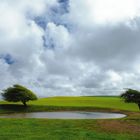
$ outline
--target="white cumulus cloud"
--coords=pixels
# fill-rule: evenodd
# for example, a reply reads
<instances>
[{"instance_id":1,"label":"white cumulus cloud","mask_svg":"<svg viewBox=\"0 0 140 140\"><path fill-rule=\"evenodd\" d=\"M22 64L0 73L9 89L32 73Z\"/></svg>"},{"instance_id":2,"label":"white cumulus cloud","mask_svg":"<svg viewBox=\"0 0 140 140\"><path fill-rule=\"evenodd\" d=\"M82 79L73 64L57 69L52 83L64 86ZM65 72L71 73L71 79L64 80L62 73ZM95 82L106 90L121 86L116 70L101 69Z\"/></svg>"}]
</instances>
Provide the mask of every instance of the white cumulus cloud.
<instances>
[{"instance_id":1,"label":"white cumulus cloud","mask_svg":"<svg viewBox=\"0 0 140 140\"><path fill-rule=\"evenodd\" d=\"M13 84L19 83L24 85L36 92L38 96L80 95L104 95L109 94L118 95L125 88L133 88L140 89L140 85L138 84L140 71L139 70L140 66L139 62L140 48L140 38L139 40L140 32L140 4L139 0L108 0L104 1L100 0L71 0L67 1L49 0L2 0L0 2L0 77L1 81L0 86L1 90Z\"/></svg>"}]
</instances>

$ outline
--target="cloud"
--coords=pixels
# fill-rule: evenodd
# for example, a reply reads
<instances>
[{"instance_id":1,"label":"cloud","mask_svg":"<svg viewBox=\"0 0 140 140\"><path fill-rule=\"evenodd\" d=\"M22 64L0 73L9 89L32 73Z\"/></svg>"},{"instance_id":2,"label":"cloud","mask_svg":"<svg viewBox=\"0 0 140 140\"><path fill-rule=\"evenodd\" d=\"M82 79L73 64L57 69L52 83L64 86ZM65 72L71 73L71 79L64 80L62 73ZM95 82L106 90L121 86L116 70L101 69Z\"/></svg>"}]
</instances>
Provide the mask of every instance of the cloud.
<instances>
[{"instance_id":1,"label":"cloud","mask_svg":"<svg viewBox=\"0 0 140 140\"><path fill-rule=\"evenodd\" d=\"M93 26L93 24L101 24L108 23L110 24L118 22L124 22L129 19L133 19L134 17L139 16L140 8L140 4L139 0L122 0L124 1L118 0L105 0L107 1L97 0L92 1L90 0L85 1L83 0L70 0L69 4L70 6L70 10L69 19L76 23L80 24L83 26L87 26L87 24ZM72 19L74 18L75 20Z\"/></svg>"},{"instance_id":2,"label":"cloud","mask_svg":"<svg viewBox=\"0 0 140 140\"><path fill-rule=\"evenodd\" d=\"M56 24L52 23L48 23L46 29L46 37L45 35L46 43L45 41L46 47L52 47L58 49L58 48L61 49L61 48L64 49L65 47L69 47L71 44L71 35L69 33L68 29L63 26L64 25L59 25L57 26Z\"/></svg>"},{"instance_id":3,"label":"cloud","mask_svg":"<svg viewBox=\"0 0 140 140\"><path fill-rule=\"evenodd\" d=\"M43 97L49 96L70 95L118 95L125 88L133 88L140 89L138 84L140 71L139 56L140 49L139 47L140 43L139 39L140 31L140 19L139 15L140 11L140 4L138 0L124 0L123 2L119 0L106 0L105 2L100 0L71 0L67 1L47 0L21 0L20 2L17 0L9 1L11 0L2 0L0 3L0 11L1 15L0 20L0 78L2 82L0 85L0 90L16 83L22 84L30 88L40 96Z\"/></svg>"},{"instance_id":4,"label":"cloud","mask_svg":"<svg viewBox=\"0 0 140 140\"><path fill-rule=\"evenodd\" d=\"M139 21L135 20L137 21L134 21L135 26L137 26L137 29L133 29L136 27L130 27L124 24L120 24L116 26L112 26L106 25L101 27L97 27L96 31L92 30L87 32L79 32L74 35L76 39L75 43L73 48L71 48L71 53L77 56L81 57L81 59L85 59L87 61L94 61L100 66L108 69L109 68L116 70L130 69L133 68L134 61L138 59L139 55L139 46L140 42L139 40L140 28Z\"/></svg>"}]
</instances>

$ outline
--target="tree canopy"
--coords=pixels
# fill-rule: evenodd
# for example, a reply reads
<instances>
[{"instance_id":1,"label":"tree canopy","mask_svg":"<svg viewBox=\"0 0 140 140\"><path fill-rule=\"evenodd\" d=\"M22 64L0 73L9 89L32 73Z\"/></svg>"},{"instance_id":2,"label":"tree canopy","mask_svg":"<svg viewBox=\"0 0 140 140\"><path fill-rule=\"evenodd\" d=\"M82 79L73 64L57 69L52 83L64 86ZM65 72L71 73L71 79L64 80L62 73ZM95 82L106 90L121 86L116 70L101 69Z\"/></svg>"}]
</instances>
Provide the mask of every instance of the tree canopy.
<instances>
[{"instance_id":1,"label":"tree canopy","mask_svg":"<svg viewBox=\"0 0 140 140\"><path fill-rule=\"evenodd\" d=\"M23 86L19 85L13 85L13 86L8 88L4 90L3 91L2 96L4 100L11 102L21 102L25 105L23 106L27 106L26 102L30 101L31 100L37 100L37 96L30 90Z\"/></svg>"},{"instance_id":2,"label":"tree canopy","mask_svg":"<svg viewBox=\"0 0 140 140\"><path fill-rule=\"evenodd\" d=\"M140 91L135 90L131 89L129 89L127 90L122 94L121 93L121 98L123 98L125 102L130 103L136 103L138 106L140 110Z\"/></svg>"}]
</instances>

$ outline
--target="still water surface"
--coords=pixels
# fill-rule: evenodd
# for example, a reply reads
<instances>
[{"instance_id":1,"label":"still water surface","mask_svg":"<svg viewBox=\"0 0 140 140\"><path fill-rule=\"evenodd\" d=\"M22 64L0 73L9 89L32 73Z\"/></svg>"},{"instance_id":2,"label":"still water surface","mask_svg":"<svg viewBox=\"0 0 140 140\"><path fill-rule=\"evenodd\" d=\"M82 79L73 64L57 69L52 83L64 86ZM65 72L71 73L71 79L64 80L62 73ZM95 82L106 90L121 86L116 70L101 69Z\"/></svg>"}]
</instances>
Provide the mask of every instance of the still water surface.
<instances>
[{"instance_id":1,"label":"still water surface","mask_svg":"<svg viewBox=\"0 0 140 140\"><path fill-rule=\"evenodd\" d=\"M118 113L111 113L95 112L87 112L75 111L71 111L69 112L41 112L25 113L18 113L6 114L0 115L0 118L41 118L56 119L103 119L118 118L122 118L126 116L126 115Z\"/></svg>"}]
</instances>

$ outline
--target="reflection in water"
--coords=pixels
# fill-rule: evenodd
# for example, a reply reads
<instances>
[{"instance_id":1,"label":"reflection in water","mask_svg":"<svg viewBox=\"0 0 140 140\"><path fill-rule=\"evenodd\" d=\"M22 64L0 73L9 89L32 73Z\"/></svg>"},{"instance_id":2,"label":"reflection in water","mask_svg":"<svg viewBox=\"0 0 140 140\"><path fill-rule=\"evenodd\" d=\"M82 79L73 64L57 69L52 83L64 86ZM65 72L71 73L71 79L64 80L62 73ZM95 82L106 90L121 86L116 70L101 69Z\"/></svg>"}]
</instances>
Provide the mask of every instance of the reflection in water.
<instances>
[{"instance_id":1,"label":"reflection in water","mask_svg":"<svg viewBox=\"0 0 140 140\"><path fill-rule=\"evenodd\" d=\"M6 114L0 115L0 118L41 118L56 119L102 119L117 118L122 118L126 116L127 115L116 113L109 113L93 112L87 112L76 111L72 112L41 112L25 113L18 113Z\"/></svg>"}]
</instances>

